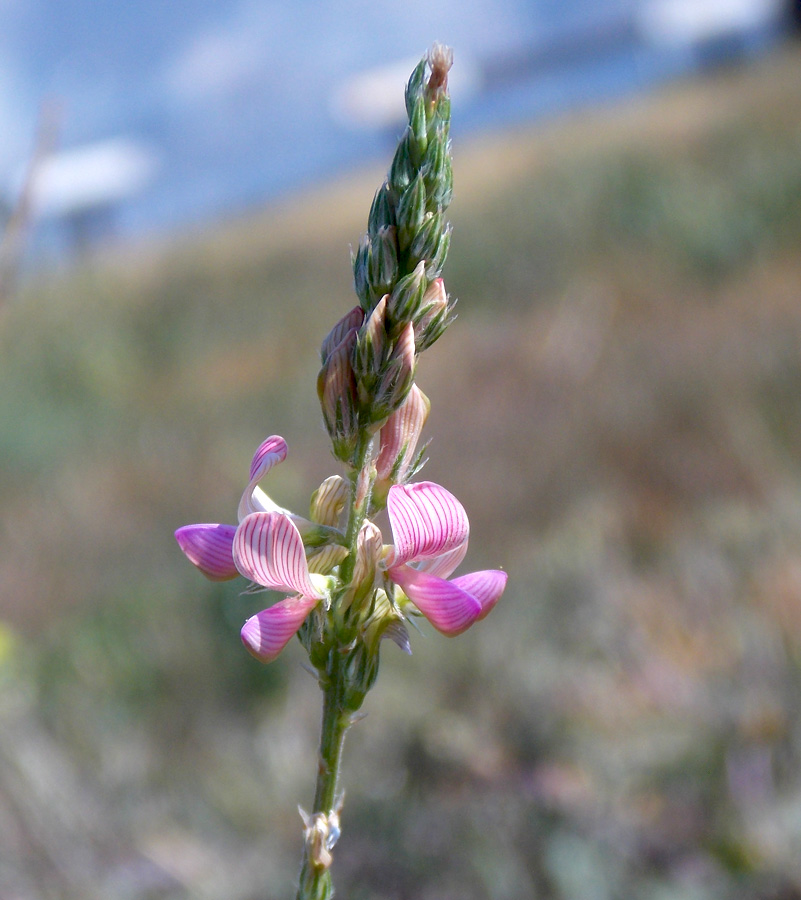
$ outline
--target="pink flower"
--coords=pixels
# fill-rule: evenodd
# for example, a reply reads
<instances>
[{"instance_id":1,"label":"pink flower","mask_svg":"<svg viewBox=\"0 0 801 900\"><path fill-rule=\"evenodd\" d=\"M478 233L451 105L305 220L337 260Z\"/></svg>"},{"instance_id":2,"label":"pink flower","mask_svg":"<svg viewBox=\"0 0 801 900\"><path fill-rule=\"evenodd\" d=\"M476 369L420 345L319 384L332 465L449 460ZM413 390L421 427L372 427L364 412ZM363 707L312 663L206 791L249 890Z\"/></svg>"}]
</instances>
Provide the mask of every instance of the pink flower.
<instances>
[{"instance_id":1,"label":"pink flower","mask_svg":"<svg viewBox=\"0 0 801 900\"><path fill-rule=\"evenodd\" d=\"M181 527L174 534L181 549L187 557L205 576L214 581L231 580L240 574L233 557L233 545L237 526L224 524L194 524ZM258 487L258 483L271 468L286 459L287 445L283 438L274 434L265 440L259 447L253 457L250 468L250 481L240 501L238 512L239 523L249 514L258 511L283 511Z\"/></svg>"},{"instance_id":2,"label":"pink flower","mask_svg":"<svg viewBox=\"0 0 801 900\"><path fill-rule=\"evenodd\" d=\"M456 498L442 487L431 482L422 482L414 484L395 485L388 490L387 507L394 543L384 561L387 577L400 588L437 630L446 635L457 635L488 614L502 594L506 584L507 574L496 569L472 573L447 580L466 554L469 532L469 524L465 510Z\"/></svg>"},{"instance_id":3,"label":"pink flower","mask_svg":"<svg viewBox=\"0 0 801 900\"><path fill-rule=\"evenodd\" d=\"M323 576L310 574L301 535L294 520L305 522L280 508L258 487L258 483L272 467L286 458L287 446L283 438L274 434L259 446L251 462L249 483L240 501L238 511L239 525L215 524L185 525L174 533L185 556L207 577L216 581L229 580L241 574L261 587L296 592L290 596L250 618L242 628L241 637L248 651L265 663L273 660L298 630L309 613L326 595L328 579Z\"/></svg>"},{"instance_id":4,"label":"pink flower","mask_svg":"<svg viewBox=\"0 0 801 900\"><path fill-rule=\"evenodd\" d=\"M266 662L274 660L300 627L313 608L327 597L328 577L310 573L300 533L290 518L281 512L254 512L245 517L236 531L233 543L233 557L238 571L263 587L272 589L294 591L296 595L287 597L248 619L241 630L241 638L246 649L259 660Z\"/></svg>"}]
</instances>

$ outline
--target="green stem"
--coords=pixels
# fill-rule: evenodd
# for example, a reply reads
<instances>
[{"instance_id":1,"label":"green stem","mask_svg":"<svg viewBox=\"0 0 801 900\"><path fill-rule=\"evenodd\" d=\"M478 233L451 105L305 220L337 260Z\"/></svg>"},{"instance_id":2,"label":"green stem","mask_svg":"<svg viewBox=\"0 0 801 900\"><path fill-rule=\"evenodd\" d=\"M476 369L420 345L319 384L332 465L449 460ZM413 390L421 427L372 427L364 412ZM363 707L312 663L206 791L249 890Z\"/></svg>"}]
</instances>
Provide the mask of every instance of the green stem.
<instances>
[{"instance_id":1,"label":"green stem","mask_svg":"<svg viewBox=\"0 0 801 900\"><path fill-rule=\"evenodd\" d=\"M332 815L338 818L339 782L342 751L346 734L353 720L353 710L345 707L344 648L335 644L330 650L325 673L321 673L320 682L323 692L323 708L317 778L312 818L322 814L330 824ZM340 581L343 588L347 587L352 579L356 560L358 536L368 511L372 484L368 481L372 447L372 438L363 431L356 456L356 465L351 475L351 500L346 537L349 554L340 567ZM297 900L328 900L334 895L329 867L322 864L321 855L313 840L306 839L304 846L297 896Z\"/></svg>"},{"instance_id":2,"label":"green stem","mask_svg":"<svg viewBox=\"0 0 801 900\"><path fill-rule=\"evenodd\" d=\"M313 815L322 814L330 821L332 814L336 812L342 751L346 734L351 722L351 716L343 709L342 698L343 685L338 662L340 654L335 651L331 654L331 669L324 690L323 710L317 779L313 811ZM329 869L313 858L315 847L308 839L304 845L297 900L328 900L334 895Z\"/></svg>"}]
</instances>

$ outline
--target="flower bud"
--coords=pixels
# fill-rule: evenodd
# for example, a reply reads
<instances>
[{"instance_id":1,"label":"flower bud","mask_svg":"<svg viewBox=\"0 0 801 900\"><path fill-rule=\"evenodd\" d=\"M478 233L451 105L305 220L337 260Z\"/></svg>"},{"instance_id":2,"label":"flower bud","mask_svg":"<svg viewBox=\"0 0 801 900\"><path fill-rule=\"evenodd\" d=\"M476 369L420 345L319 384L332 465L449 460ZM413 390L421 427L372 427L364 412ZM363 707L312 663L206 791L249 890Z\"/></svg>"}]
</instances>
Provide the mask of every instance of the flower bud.
<instances>
[{"instance_id":1,"label":"flower bud","mask_svg":"<svg viewBox=\"0 0 801 900\"><path fill-rule=\"evenodd\" d=\"M385 293L392 287L398 276L398 250L396 229L393 225L380 228L372 244L372 252L368 267L368 273L372 296Z\"/></svg>"},{"instance_id":2,"label":"flower bud","mask_svg":"<svg viewBox=\"0 0 801 900\"><path fill-rule=\"evenodd\" d=\"M350 553L345 546L330 544L309 554L307 558L308 567L310 572L326 575L330 574Z\"/></svg>"},{"instance_id":3,"label":"flower bud","mask_svg":"<svg viewBox=\"0 0 801 900\"><path fill-rule=\"evenodd\" d=\"M344 462L349 462L358 443L358 408L356 383L351 363L351 356L356 339L357 329L352 328L338 346L330 353L318 376L317 388L326 427L332 441L335 455Z\"/></svg>"},{"instance_id":4,"label":"flower bud","mask_svg":"<svg viewBox=\"0 0 801 900\"><path fill-rule=\"evenodd\" d=\"M360 385L365 383L370 386L375 376L379 375L384 366L388 340L385 321L388 295L385 295L374 308L358 333L356 347L354 355L354 365Z\"/></svg>"},{"instance_id":5,"label":"flower bud","mask_svg":"<svg viewBox=\"0 0 801 900\"><path fill-rule=\"evenodd\" d=\"M394 207L391 201L388 185L384 183L375 194L368 218L368 231L371 236L377 235L381 228L390 227L396 225Z\"/></svg>"},{"instance_id":6,"label":"flower bud","mask_svg":"<svg viewBox=\"0 0 801 900\"><path fill-rule=\"evenodd\" d=\"M429 260L437 255L440 243L443 237L443 213L427 213L417 232L414 236L409 249L409 256L416 260Z\"/></svg>"},{"instance_id":7,"label":"flower bud","mask_svg":"<svg viewBox=\"0 0 801 900\"><path fill-rule=\"evenodd\" d=\"M377 677L379 664L379 656L377 650L367 647L362 641L357 641L353 647L348 653L342 668L344 687L342 704L345 709L354 712L359 710L366 695L372 687Z\"/></svg>"},{"instance_id":8,"label":"flower bud","mask_svg":"<svg viewBox=\"0 0 801 900\"><path fill-rule=\"evenodd\" d=\"M412 118L415 104L418 98L424 96L424 87L427 59L423 58L412 73L407 83L405 91L405 100L407 116L410 120Z\"/></svg>"},{"instance_id":9,"label":"flower bud","mask_svg":"<svg viewBox=\"0 0 801 900\"><path fill-rule=\"evenodd\" d=\"M315 522L333 527L338 527L340 519L349 495L349 484L342 476L332 475L325 479L312 495L310 507L310 517Z\"/></svg>"},{"instance_id":10,"label":"flower bud","mask_svg":"<svg viewBox=\"0 0 801 900\"><path fill-rule=\"evenodd\" d=\"M420 469L420 454L417 454L417 445L430 409L430 402L423 392L414 383L404 402L389 418L380 431L380 449L376 462L376 470L377 476L374 488L374 500L379 503L383 503L392 484L404 483Z\"/></svg>"},{"instance_id":11,"label":"flower bud","mask_svg":"<svg viewBox=\"0 0 801 900\"><path fill-rule=\"evenodd\" d=\"M407 128L407 133L401 141L393 158L388 177L388 187L399 198L415 177L415 168L411 159Z\"/></svg>"},{"instance_id":12,"label":"flower bud","mask_svg":"<svg viewBox=\"0 0 801 900\"><path fill-rule=\"evenodd\" d=\"M426 209L426 191L423 176L419 173L401 195L397 206L398 243L400 250L404 251L410 244L422 224Z\"/></svg>"},{"instance_id":13,"label":"flower bud","mask_svg":"<svg viewBox=\"0 0 801 900\"><path fill-rule=\"evenodd\" d=\"M418 314L413 322L415 333L415 342L418 354L422 352L433 344L444 332L453 319L451 313L453 305L449 304L442 278L435 278L431 283L423 296Z\"/></svg>"},{"instance_id":14,"label":"flower bud","mask_svg":"<svg viewBox=\"0 0 801 900\"><path fill-rule=\"evenodd\" d=\"M409 118L409 147L411 160L415 166L420 166L427 147L428 142L425 100L423 96L419 96L414 103Z\"/></svg>"},{"instance_id":15,"label":"flower bud","mask_svg":"<svg viewBox=\"0 0 801 900\"><path fill-rule=\"evenodd\" d=\"M451 226L447 225L442 233L436 249L433 255L426 260L425 274L428 279L434 279L440 276L449 249L451 236Z\"/></svg>"},{"instance_id":16,"label":"flower bud","mask_svg":"<svg viewBox=\"0 0 801 900\"><path fill-rule=\"evenodd\" d=\"M358 249L352 256L352 263L354 275L354 288L363 309L369 311L372 306L372 292L369 274L372 251L370 237L365 234L361 239Z\"/></svg>"},{"instance_id":17,"label":"flower bud","mask_svg":"<svg viewBox=\"0 0 801 900\"><path fill-rule=\"evenodd\" d=\"M426 263L422 260L411 273L398 280L388 300L388 309L393 323L404 324L411 321L418 312L423 296L428 284L425 274Z\"/></svg>"},{"instance_id":18,"label":"flower bud","mask_svg":"<svg viewBox=\"0 0 801 900\"><path fill-rule=\"evenodd\" d=\"M409 322L401 333L385 367L375 396L375 414L371 419L375 422L383 420L401 405L413 383L416 361L413 326Z\"/></svg>"},{"instance_id":19,"label":"flower bud","mask_svg":"<svg viewBox=\"0 0 801 900\"><path fill-rule=\"evenodd\" d=\"M367 519L363 524L357 539L356 559L350 588L343 598L343 603L347 603L350 608L359 610L364 602L373 592L376 572L383 545L383 539L380 531L375 524Z\"/></svg>"},{"instance_id":20,"label":"flower bud","mask_svg":"<svg viewBox=\"0 0 801 900\"><path fill-rule=\"evenodd\" d=\"M359 307L355 307L338 321L323 341L321 347L321 360L324 365L331 354L340 344L352 329L358 329L364 320L364 311Z\"/></svg>"}]
</instances>

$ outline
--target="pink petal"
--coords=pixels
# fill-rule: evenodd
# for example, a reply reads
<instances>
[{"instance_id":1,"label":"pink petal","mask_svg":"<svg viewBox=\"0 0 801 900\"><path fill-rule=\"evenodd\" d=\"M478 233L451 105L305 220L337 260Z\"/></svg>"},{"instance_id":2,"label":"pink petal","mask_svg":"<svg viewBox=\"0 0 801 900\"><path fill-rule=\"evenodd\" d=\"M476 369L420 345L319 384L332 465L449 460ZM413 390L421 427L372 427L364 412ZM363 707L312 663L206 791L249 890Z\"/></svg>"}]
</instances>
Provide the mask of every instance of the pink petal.
<instances>
[{"instance_id":1,"label":"pink petal","mask_svg":"<svg viewBox=\"0 0 801 900\"><path fill-rule=\"evenodd\" d=\"M287 454L287 446L285 440L280 436L274 435L267 438L257 449L252 459L250 467L250 479L247 487L243 493L238 508L238 518L240 522L250 513L258 511L272 511L280 509L256 484L277 464L283 461Z\"/></svg>"},{"instance_id":2,"label":"pink petal","mask_svg":"<svg viewBox=\"0 0 801 900\"><path fill-rule=\"evenodd\" d=\"M407 562L433 558L449 552L467 542L469 531L469 523L463 506L452 494L440 486L431 482L422 482L414 484L395 485L388 491L387 506L394 542L394 554L387 563L392 566Z\"/></svg>"},{"instance_id":3,"label":"pink petal","mask_svg":"<svg viewBox=\"0 0 801 900\"><path fill-rule=\"evenodd\" d=\"M316 590L311 582L303 544L297 528L287 515L274 512L256 512L245 517L236 530L233 542L233 557L239 571L256 583L268 588L295 591L309 598L321 599L323 595Z\"/></svg>"},{"instance_id":4,"label":"pink petal","mask_svg":"<svg viewBox=\"0 0 801 900\"><path fill-rule=\"evenodd\" d=\"M432 559L428 559L421 562L416 567L419 571L423 571L441 578L448 578L463 560L467 552L468 546L466 541L452 550Z\"/></svg>"},{"instance_id":5,"label":"pink petal","mask_svg":"<svg viewBox=\"0 0 801 900\"><path fill-rule=\"evenodd\" d=\"M451 583L477 599L481 605L481 612L477 619L484 619L495 605L504 591L508 577L506 572L498 570L485 570L464 575L453 579Z\"/></svg>"},{"instance_id":6,"label":"pink petal","mask_svg":"<svg viewBox=\"0 0 801 900\"><path fill-rule=\"evenodd\" d=\"M409 598L436 629L447 636L454 636L463 632L479 618L482 612L481 602L453 583L429 574L415 570L407 566L400 566L389 571L390 578L399 585Z\"/></svg>"},{"instance_id":7,"label":"pink petal","mask_svg":"<svg viewBox=\"0 0 801 900\"><path fill-rule=\"evenodd\" d=\"M288 597L247 620L241 630L241 639L247 650L255 657L264 662L269 662L275 659L300 627L309 613L318 602L315 598L303 597Z\"/></svg>"},{"instance_id":8,"label":"pink petal","mask_svg":"<svg viewBox=\"0 0 801 900\"><path fill-rule=\"evenodd\" d=\"M287 444L281 436L274 435L267 438L257 449L252 459L250 469L250 481L258 481L275 465L285 460L287 453Z\"/></svg>"},{"instance_id":9,"label":"pink petal","mask_svg":"<svg viewBox=\"0 0 801 900\"><path fill-rule=\"evenodd\" d=\"M237 577L239 573L233 559L232 548L236 527L224 524L195 524L181 527L175 533L175 537L181 549L190 561L209 579L215 581L225 581Z\"/></svg>"}]
</instances>

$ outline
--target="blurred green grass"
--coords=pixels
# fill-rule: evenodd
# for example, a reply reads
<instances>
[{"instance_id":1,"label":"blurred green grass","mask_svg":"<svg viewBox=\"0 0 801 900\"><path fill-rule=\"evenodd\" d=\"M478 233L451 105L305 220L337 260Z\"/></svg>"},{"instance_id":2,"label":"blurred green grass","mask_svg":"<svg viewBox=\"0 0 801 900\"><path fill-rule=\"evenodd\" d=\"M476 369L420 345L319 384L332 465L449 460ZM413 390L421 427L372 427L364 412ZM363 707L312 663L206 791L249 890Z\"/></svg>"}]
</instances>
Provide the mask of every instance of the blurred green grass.
<instances>
[{"instance_id":1,"label":"blurred green grass","mask_svg":"<svg viewBox=\"0 0 801 900\"><path fill-rule=\"evenodd\" d=\"M381 677L347 751L345 832L335 857L341 894L350 898L642 900L789 900L801 896L801 400L801 53L794 45L759 65L679 86L620 109L606 109L455 149L454 242L445 275L461 316L420 365L419 382L432 399L428 476L453 490L469 510L473 534L468 564L508 568L510 589L491 618L456 641L416 635L411 660L387 649ZM295 646L269 668L256 665L239 646L238 626L259 604L234 585L210 585L186 565L171 537L181 523L232 519L253 449L268 432L286 436L291 456L270 477L270 494L300 511L321 479L334 471L314 395L318 346L331 324L354 303L347 250L360 236L381 170L313 190L289 204L174 240L106 252L65 273L46 273L26 286L0 319L1 596L0 691L0 896L18 898L264 898L290 896L301 832L295 804L309 804L315 763L318 697Z\"/></svg>"}]
</instances>

